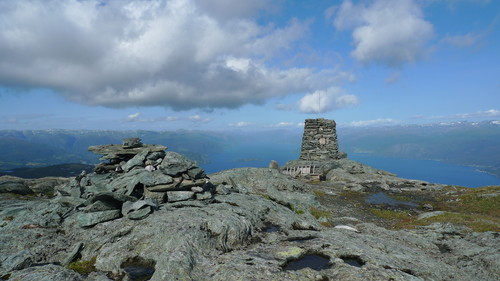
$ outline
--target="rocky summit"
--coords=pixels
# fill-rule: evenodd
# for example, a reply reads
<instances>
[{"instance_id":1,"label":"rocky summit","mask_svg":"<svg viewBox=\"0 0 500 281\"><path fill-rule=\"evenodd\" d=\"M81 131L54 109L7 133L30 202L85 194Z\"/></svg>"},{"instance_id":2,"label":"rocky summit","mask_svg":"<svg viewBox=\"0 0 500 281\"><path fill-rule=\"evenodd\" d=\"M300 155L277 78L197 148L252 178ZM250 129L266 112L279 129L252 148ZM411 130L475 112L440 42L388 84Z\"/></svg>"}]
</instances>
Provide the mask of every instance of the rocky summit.
<instances>
[{"instance_id":1,"label":"rocky summit","mask_svg":"<svg viewBox=\"0 0 500 281\"><path fill-rule=\"evenodd\" d=\"M142 144L141 139L131 138L120 144L92 146L89 150L103 156L93 173L83 173L71 179L49 178L30 180L4 176L0 178L0 277L4 280L242 280L494 280L500 279L499 187L469 189L398 178L395 174L369 167L344 157L322 160L295 160L280 166L275 162L268 168L239 168L208 175L194 162L175 152L166 152L164 146Z\"/></svg>"}]
</instances>

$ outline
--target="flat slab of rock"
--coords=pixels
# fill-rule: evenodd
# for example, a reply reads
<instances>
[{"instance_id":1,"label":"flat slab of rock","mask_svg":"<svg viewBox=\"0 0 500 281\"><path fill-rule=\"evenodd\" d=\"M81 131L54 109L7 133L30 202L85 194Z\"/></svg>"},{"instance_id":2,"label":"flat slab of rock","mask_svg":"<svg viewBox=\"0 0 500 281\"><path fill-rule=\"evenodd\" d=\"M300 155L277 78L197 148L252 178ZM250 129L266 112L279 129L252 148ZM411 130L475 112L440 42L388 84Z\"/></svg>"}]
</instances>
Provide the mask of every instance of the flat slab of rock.
<instances>
[{"instance_id":1,"label":"flat slab of rock","mask_svg":"<svg viewBox=\"0 0 500 281\"><path fill-rule=\"evenodd\" d=\"M108 145L104 145L90 146L88 150L96 154L104 155L101 160L120 158L120 156L129 156L138 154L144 150L148 150L151 152L159 152L163 151L167 149L167 147L162 145L155 145L145 144L141 147L129 148L123 148L123 146L119 144L112 144Z\"/></svg>"},{"instance_id":2,"label":"flat slab of rock","mask_svg":"<svg viewBox=\"0 0 500 281\"><path fill-rule=\"evenodd\" d=\"M195 193L191 191L172 191L167 193L168 202L173 202L189 200L189 199L193 198L193 197Z\"/></svg>"},{"instance_id":3,"label":"flat slab of rock","mask_svg":"<svg viewBox=\"0 0 500 281\"><path fill-rule=\"evenodd\" d=\"M80 227L90 227L102 222L113 220L120 217L121 215L121 210L110 210L108 211L104 211L88 213L78 213L77 216L77 221Z\"/></svg>"}]
</instances>

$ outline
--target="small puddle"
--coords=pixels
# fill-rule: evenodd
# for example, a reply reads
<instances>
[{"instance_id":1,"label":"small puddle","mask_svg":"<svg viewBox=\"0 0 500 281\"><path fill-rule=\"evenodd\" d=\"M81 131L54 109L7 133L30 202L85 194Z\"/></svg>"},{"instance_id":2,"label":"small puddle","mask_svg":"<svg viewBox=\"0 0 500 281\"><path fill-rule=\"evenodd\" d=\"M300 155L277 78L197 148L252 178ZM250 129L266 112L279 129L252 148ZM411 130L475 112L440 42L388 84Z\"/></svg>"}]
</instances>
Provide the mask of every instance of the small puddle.
<instances>
[{"instance_id":1,"label":"small puddle","mask_svg":"<svg viewBox=\"0 0 500 281\"><path fill-rule=\"evenodd\" d=\"M129 280L134 281L145 281L151 279L155 271L155 261L153 260L144 259L140 257L135 257L128 260L121 264L124 271L128 274Z\"/></svg>"},{"instance_id":2,"label":"small puddle","mask_svg":"<svg viewBox=\"0 0 500 281\"><path fill-rule=\"evenodd\" d=\"M306 255L303 257L297 260L292 261L287 264L284 269L287 270L299 270L307 267L312 269L318 271L325 269L327 269L330 267L330 263L329 258L322 256L314 254L310 254L312 255Z\"/></svg>"},{"instance_id":3,"label":"small puddle","mask_svg":"<svg viewBox=\"0 0 500 281\"><path fill-rule=\"evenodd\" d=\"M280 227L275 225L267 225L265 229L263 230L267 233L269 233L278 232L280 229Z\"/></svg>"},{"instance_id":4,"label":"small puddle","mask_svg":"<svg viewBox=\"0 0 500 281\"><path fill-rule=\"evenodd\" d=\"M365 200L367 203L374 204L383 204L392 206L396 206L401 205L409 207L416 207L419 205L417 204L412 202L408 202L395 199L390 197L386 194L382 192L374 194L368 196Z\"/></svg>"},{"instance_id":5,"label":"small puddle","mask_svg":"<svg viewBox=\"0 0 500 281\"><path fill-rule=\"evenodd\" d=\"M124 269L127 273L129 277L129 280L138 281L143 281L150 280L153 275L155 271L154 268L140 267L128 266L130 267L125 267Z\"/></svg>"},{"instance_id":6,"label":"small puddle","mask_svg":"<svg viewBox=\"0 0 500 281\"><path fill-rule=\"evenodd\" d=\"M363 260L356 256L341 256L340 258L346 263L352 266L357 267L362 267L365 263Z\"/></svg>"},{"instance_id":7,"label":"small puddle","mask_svg":"<svg viewBox=\"0 0 500 281\"><path fill-rule=\"evenodd\" d=\"M318 238L316 237L304 237L302 238L293 238L288 240L288 241L293 242L303 243L310 240Z\"/></svg>"}]
</instances>

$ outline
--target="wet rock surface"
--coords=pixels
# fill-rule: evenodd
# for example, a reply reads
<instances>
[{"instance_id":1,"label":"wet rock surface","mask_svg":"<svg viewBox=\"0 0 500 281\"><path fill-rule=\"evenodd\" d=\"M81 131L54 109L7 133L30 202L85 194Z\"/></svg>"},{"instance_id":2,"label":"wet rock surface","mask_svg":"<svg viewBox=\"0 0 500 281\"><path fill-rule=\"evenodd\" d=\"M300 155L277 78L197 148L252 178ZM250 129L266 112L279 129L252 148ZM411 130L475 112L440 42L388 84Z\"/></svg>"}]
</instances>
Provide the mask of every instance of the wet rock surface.
<instances>
[{"instance_id":1,"label":"wet rock surface","mask_svg":"<svg viewBox=\"0 0 500 281\"><path fill-rule=\"evenodd\" d=\"M500 276L500 235L494 231L476 232L466 227L445 223L432 223L402 230L389 229L387 224L369 213L370 208L385 208L389 210L406 207L366 202L368 196L382 192L389 195L411 192L417 198L428 198L435 192L448 196L454 195L443 186L402 179L388 173L368 167L348 159L339 159L325 164L326 180L321 182L287 176L276 169L243 168L230 170L207 176L195 163L174 152L166 152L131 138L121 145L103 146L95 149L107 159L93 174L81 174L66 184L55 188L60 194L51 198L35 195L0 193L0 276L9 280L389 280L497 280ZM429 219L444 213L431 213L419 203L404 210L411 214ZM358 185L365 193L353 193ZM497 196L489 196L485 200L496 200ZM497 194L498 190L492 189L488 194Z\"/></svg>"}]
</instances>

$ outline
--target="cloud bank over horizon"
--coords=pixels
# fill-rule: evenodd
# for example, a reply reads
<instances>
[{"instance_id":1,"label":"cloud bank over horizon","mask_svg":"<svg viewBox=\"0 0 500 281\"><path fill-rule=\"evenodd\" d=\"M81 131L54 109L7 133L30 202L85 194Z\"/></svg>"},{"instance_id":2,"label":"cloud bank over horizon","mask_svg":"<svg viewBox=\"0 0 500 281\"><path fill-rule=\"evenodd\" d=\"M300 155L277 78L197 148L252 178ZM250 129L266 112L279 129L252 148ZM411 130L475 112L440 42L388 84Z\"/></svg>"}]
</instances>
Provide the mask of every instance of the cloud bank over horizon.
<instances>
[{"instance_id":1,"label":"cloud bank over horizon","mask_svg":"<svg viewBox=\"0 0 500 281\"><path fill-rule=\"evenodd\" d=\"M290 51L308 31L308 22L292 19L286 25L262 24L250 16L266 8L272 9L277 7L264 0L254 1L201 0L103 1L94 0L84 1L70 0L62 2L54 0L40 1L19 0L15 1L0 1L0 84L13 88L30 89L48 88L70 100L78 103L116 108L135 106L163 106L175 110L227 108L237 108L246 104L260 104L269 99L300 93L306 93L328 88L335 81L347 79L345 73L334 66L330 69L317 69L306 67L284 67L276 62L277 55Z\"/></svg>"}]
</instances>

